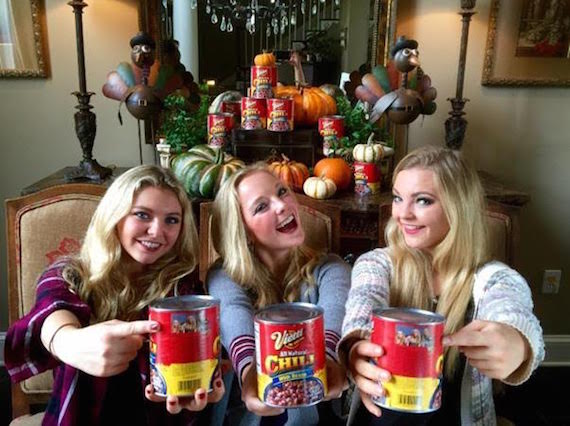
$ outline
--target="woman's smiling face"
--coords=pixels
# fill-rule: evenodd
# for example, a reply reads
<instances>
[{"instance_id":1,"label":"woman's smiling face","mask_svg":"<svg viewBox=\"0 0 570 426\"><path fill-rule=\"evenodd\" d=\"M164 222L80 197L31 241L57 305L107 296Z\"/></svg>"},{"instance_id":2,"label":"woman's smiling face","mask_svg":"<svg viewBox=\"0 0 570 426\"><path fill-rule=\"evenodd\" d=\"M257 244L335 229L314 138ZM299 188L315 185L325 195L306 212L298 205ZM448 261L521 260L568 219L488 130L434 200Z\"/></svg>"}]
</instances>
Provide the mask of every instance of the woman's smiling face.
<instances>
[{"instance_id":1,"label":"woman's smiling face","mask_svg":"<svg viewBox=\"0 0 570 426\"><path fill-rule=\"evenodd\" d=\"M392 216L398 225L408 246L416 249L430 251L444 239L450 228L441 201L440 192L436 185L434 173L430 170L417 167L400 171L396 177L393 188Z\"/></svg>"},{"instance_id":2,"label":"woman's smiling face","mask_svg":"<svg viewBox=\"0 0 570 426\"><path fill-rule=\"evenodd\" d=\"M122 248L138 266L138 269L153 263L170 251L176 242L181 231L183 214L181 205L175 193L168 189L149 186L144 188L135 194L130 212L117 224L117 232Z\"/></svg>"},{"instance_id":3,"label":"woman's smiling face","mask_svg":"<svg viewBox=\"0 0 570 426\"><path fill-rule=\"evenodd\" d=\"M237 189L242 215L249 237L258 253L264 251L273 256L285 253L304 242L305 235L300 221L297 202L290 190L268 171L255 171L244 178L239 184Z\"/></svg>"}]
</instances>

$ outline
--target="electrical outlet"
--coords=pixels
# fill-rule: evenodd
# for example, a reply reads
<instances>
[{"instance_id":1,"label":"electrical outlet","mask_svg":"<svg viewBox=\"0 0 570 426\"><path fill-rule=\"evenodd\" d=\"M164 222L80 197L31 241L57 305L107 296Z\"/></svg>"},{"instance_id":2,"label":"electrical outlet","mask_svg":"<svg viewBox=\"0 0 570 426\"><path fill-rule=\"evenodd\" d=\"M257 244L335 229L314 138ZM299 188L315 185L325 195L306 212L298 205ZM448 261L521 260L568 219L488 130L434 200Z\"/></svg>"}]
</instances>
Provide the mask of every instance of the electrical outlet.
<instances>
[{"instance_id":1,"label":"electrical outlet","mask_svg":"<svg viewBox=\"0 0 570 426\"><path fill-rule=\"evenodd\" d=\"M548 270L544 270L543 276L542 289L542 294L557 294L559 290L560 283L561 277L561 270L552 270L546 269Z\"/></svg>"}]
</instances>

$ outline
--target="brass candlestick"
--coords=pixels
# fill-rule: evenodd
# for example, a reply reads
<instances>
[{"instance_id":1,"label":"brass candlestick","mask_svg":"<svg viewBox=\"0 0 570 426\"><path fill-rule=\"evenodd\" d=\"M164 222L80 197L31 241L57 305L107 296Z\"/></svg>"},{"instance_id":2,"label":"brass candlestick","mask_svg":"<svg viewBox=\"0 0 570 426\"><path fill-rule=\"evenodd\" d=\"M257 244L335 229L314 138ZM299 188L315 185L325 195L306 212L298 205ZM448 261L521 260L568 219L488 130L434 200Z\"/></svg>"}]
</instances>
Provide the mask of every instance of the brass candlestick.
<instances>
[{"instance_id":1,"label":"brass candlestick","mask_svg":"<svg viewBox=\"0 0 570 426\"><path fill-rule=\"evenodd\" d=\"M75 108L79 110L74 114L75 126L75 130L81 146L83 157L78 166L65 175L65 179L69 181L76 180L82 180L101 181L111 175L112 169L102 166L92 157L92 151L96 134L96 115L91 111L90 98L95 94L92 92L88 92L86 86L82 13L87 4L81 0L72 0L67 3L73 8L75 16L79 84L80 90L71 93L77 97L78 104Z\"/></svg>"},{"instance_id":2,"label":"brass candlestick","mask_svg":"<svg viewBox=\"0 0 570 426\"><path fill-rule=\"evenodd\" d=\"M467 120L463 117L465 113L463 109L468 99L462 97L465 72L467 46L470 21L472 16L476 13L472 10L475 6L476 0L462 0L461 5L462 11L458 13L462 16L462 28L460 50L457 79L456 94L454 98L446 99L451 102L452 110L449 114L451 116L445 122L445 134L446 144L449 148L456 149L460 149L463 143L467 125Z\"/></svg>"}]
</instances>

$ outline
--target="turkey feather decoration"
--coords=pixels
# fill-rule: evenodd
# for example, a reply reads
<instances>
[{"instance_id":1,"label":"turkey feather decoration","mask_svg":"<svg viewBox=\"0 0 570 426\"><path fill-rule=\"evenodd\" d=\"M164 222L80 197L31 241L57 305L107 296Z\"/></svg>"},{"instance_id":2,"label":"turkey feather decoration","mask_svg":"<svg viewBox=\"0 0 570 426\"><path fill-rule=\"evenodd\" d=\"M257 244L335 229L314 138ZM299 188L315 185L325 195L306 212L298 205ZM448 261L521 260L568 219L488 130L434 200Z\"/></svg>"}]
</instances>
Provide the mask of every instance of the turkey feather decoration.
<instances>
[{"instance_id":1,"label":"turkey feather decoration","mask_svg":"<svg viewBox=\"0 0 570 426\"><path fill-rule=\"evenodd\" d=\"M355 90L355 95L358 99L371 105L370 122L375 123L382 115L386 114L390 120L397 124L408 124L415 120L420 114L431 115L436 111L436 105L434 101L437 96L437 90L431 86L431 78L420 69L417 49L418 43L414 40L409 40L404 36L400 36L391 51L392 60L388 62L387 66L378 65L362 77L362 82Z\"/></svg>"},{"instance_id":2,"label":"turkey feather decoration","mask_svg":"<svg viewBox=\"0 0 570 426\"><path fill-rule=\"evenodd\" d=\"M135 118L144 120L160 112L164 98L172 93L178 93L188 99L190 105L196 110L200 104L199 89L191 73L180 62L180 56L176 43L171 40L167 41L163 47L164 58L162 62L154 60L154 42L147 34L140 33L131 40L131 63L125 61L118 64L115 70L108 73L106 81L102 88L102 93L107 97L126 104L128 110Z\"/></svg>"}]
</instances>

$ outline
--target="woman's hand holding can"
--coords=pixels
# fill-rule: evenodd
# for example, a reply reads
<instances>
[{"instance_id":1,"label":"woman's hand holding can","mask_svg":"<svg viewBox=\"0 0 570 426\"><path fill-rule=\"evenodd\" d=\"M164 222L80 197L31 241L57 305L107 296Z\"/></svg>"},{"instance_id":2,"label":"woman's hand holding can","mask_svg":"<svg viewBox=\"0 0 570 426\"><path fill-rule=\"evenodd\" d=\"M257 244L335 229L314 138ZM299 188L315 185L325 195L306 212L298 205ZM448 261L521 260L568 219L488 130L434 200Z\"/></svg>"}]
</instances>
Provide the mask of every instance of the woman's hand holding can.
<instances>
[{"instance_id":1,"label":"woman's hand holding can","mask_svg":"<svg viewBox=\"0 0 570 426\"><path fill-rule=\"evenodd\" d=\"M348 367L353 377L354 381L360 392L362 401L368 410L378 418L381 414L380 408L370 399L375 396L379 397L383 396L385 391L381 383L391 380L391 375L389 371L380 368L370 361L382 356L384 352L381 346L377 345L365 340L359 340L353 344L349 352Z\"/></svg>"}]
</instances>

